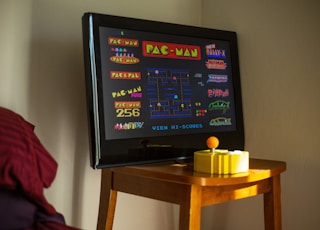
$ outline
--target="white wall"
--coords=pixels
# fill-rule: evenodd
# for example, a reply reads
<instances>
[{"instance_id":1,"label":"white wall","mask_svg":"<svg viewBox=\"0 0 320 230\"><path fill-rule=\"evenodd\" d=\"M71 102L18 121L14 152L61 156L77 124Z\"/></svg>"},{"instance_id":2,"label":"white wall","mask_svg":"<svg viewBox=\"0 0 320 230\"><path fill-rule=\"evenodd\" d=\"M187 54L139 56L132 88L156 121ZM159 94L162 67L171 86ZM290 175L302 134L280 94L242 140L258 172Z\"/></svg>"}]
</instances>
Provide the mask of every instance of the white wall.
<instances>
[{"instance_id":1,"label":"white wall","mask_svg":"<svg viewBox=\"0 0 320 230\"><path fill-rule=\"evenodd\" d=\"M273 0L245 0L241 1L235 0L222 1L218 0L203 0L202 25L215 28L237 31L239 40L240 63L242 82L245 127L246 135L246 147L253 157L282 160L287 162L288 168L282 179L283 230L299 230L303 229L314 230L319 229L320 181L317 177L319 173L320 159L319 143L320 131L320 89L320 70L319 66L320 40L319 14L320 2L311 0L302 1L290 0L277 1ZM203 216L204 230L224 229L233 230L252 230L263 229L262 223L263 215L260 197L219 206L219 208L210 207L206 208Z\"/></svg>"},{"instance_id":2,"label":"white wall","mask_svg":"<svg viewBox=\"0 0 320 230\"><path fill-rule=\"evenodd\" d=\"M239 38L240 62L242 81L247 148L254 157L283 160L288 162L288 171L282 176L283 200L283 224L285 230L318 229L318 215L320 182L317 178L320 156L316 144L318 140L320 127L319 91L320 75L318 60L320 35L318 1L309 0L305 1L246 0L242 1L234 0L223 1L217 0L163 0L159 1L143 0L78 0L57 0L53 1L35 0L0 0L0 70L0 105L10 108L20 113L36 125L36 130L43 143L59 163L59 170L54 184L46 193L49 200L58 210L64 214L68 223L86 230L95 229L98 209L100 171L92 170L89 165L82 48L81 19L83 12L90 11L157 20L210 27L237 31ZM115 221L115 230L131 229L166 230L177 229L177 206L130 195L120 194ZM263 217L261 196L203 209L202 229L252 230L263 229L262 225Z\"/></svg>"},{"instance_id":3,"label":"white wall","mask_svg":"<svg viewBox=\"0 0 320 230\"><path fill-rule=\"evenodd\" d=\"M58 174L52 186L46 192L46 196L59 212L63 213L68 223L86 230L91 230L96 228L100 187L100 171L91 169L89 163L84 76L82 45L81 16L87 11L194 25L200 25L201 15L201 6L197 1L189 0L107 0L78 0L56 0L52 1L36 0L0 0L0 28L1 32L0 41L0 105L14 110L36 125L36 131L41 141L59 163ZM175 216L175 208L172 204L168 204L143 198L120 194L118 203L114 229L143 229L154 230L173 229L177 222Z\"/></svg>"}]
</instances>

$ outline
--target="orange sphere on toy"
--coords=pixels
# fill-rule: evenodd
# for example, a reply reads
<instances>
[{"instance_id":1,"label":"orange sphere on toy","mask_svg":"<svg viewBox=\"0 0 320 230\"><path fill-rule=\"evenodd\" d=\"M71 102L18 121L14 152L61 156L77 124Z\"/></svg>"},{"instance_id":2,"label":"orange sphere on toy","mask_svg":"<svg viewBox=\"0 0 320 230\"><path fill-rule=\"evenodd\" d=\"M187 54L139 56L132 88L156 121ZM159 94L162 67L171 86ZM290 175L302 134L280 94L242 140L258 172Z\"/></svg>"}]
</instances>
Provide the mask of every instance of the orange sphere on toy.
<instances>
[{"instance_id":1,"label":"orange sphere on toy","mask_svg":"<svg viewBox=\"0 0 320 230\"><path fill-rule=\"evenodd\" d=\"M207 139L206 143L208 148L213 149L217 148L219 145L219 139L217 137L213 136L212 136L208 138Z\"/></svg>"}]
</instances>

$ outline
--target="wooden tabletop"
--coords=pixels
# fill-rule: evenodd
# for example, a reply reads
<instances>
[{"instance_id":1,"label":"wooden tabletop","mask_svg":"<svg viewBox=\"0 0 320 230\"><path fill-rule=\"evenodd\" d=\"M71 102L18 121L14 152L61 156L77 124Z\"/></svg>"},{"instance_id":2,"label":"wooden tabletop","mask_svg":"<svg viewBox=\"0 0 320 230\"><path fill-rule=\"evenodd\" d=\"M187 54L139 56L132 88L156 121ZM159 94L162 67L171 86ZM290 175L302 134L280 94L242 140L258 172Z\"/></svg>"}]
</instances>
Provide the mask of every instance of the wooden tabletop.
<instances>
[{"instance_id":1,"label":"wooden tabletop","mask_svg":"<svg viewBox=\"0 0 320 230\"><path fill-rule=\"evenodd\" d=\"M232 185L253 182L269 178L276 175L280 174L286 170L286 163L281 161L266 160L258 159L250 159L249 164L249 171L244 173L240 173L231 175L225 175L211 174L196 172L193 169L193 163L179 164L168 164L168 162L164 163L150 164L134 166L121 167L111 169L116 173L129 174L141 177L155 178L159 180L163 180L168 181L179 183L206 186L215 186Z\"/></svg>"}]
</instances>

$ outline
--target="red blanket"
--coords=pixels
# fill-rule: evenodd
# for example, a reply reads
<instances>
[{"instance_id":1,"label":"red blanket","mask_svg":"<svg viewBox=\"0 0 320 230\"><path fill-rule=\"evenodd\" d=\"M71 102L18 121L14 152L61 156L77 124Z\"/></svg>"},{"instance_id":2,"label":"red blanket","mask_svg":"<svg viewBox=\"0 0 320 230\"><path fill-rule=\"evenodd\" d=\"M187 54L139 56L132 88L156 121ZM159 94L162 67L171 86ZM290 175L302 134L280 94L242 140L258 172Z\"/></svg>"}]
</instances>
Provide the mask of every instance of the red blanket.
<instances>
[{"instance_id":1,"label":"red blanket","mask_svg":"<svg viewBox=\"0 0 320 230\"><path fill-rule=\"evenodd\" d=\"M0 107L0 189L4 189L20 193L30 201L35 204L40 212L48 216L53 216L57 215L55 208L47 201L44 195L44 188L48 188L55 178L57 169L57 163L43 146L34 132L34 126L28 122L21 116L7 109ZM61 226L55 228L49 227L45 228L44 225L49 224L56 224L53 222L39 222L34 226L39 226L33 229L71 229L69 228L64 228Z\"/></svg>"}]
</instances>

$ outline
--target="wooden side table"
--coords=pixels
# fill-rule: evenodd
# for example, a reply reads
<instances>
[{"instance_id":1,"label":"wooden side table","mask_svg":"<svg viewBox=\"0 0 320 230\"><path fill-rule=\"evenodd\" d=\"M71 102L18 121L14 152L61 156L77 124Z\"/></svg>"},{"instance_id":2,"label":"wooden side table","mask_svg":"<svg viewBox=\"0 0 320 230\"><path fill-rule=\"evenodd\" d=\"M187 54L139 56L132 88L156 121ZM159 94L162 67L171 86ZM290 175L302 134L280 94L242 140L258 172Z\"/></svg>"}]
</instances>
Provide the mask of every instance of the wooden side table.
<instances>
[{"instance_id":1,"label":"wooden side table","mask_svg":"<svg viewBox=\"0 0 320 230\"><path fill-rule=\"evenodd\" d=\"M200 230L201 211L201 207L248 197L260 194L264 194L264 210L265 230L282 230L281 213L281 203L280 174L286 170L286 162L255 159L250 159L250 168L249 172L232 175L212 175L193 171L193 166L190 164L159 164L132 166L122 167L107 169L102 169L100 203L97 230L110 230L112 229L118 191L159 200L179 204L180 206L179 230Z\"/></svg>"}]
</instances>

